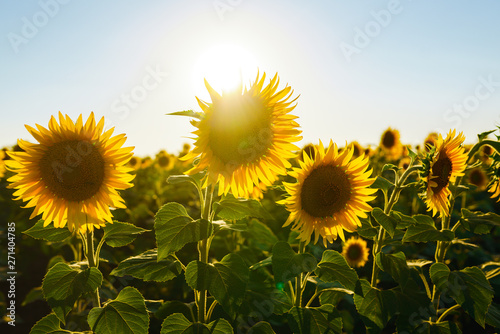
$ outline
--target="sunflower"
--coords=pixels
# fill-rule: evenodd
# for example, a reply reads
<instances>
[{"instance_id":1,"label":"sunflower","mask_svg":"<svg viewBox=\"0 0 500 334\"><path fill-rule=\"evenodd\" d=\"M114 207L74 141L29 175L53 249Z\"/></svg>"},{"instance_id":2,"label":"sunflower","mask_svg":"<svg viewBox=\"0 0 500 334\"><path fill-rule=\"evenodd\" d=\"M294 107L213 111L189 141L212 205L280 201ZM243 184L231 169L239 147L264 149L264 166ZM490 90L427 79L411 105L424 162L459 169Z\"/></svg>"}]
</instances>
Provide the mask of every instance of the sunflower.
<instances>
[{"instance_id":1,"label":"sunflower","mask_svg":"<svg viewBox=\"0 0 500 334\"><path fill-rule=\"evenodd\" d=\"M463 176L466 165L467 156L464 152L462 144L465 138L461 132L455 138L455 130L451 130L444 141L440 134L436 143L436 151L432 158L430 165L430 169L427 176L427 189L425 201L429 211L432 210L433 217L438 211L441 216L448 215L450 203L449 198L451 194L449 187L449 183L455 181L456 177Z\"/></svg>"},{"instance_id":2,"label":"sunflower","mask_svg":"<svg viewBox=\"0 0 500 334\"><path fill-rule=\"evenodd\" d=\"M428 135L425 139L423 145L426 152L428 152L430 151L432 147L436 147L437 142L439 138L438 134L436 132L432 132L428 134Z\"/></svg>"},{"instance_id":3,"label":"sunflower","mask_svg":"<svg viewBox=\"0 0 500 334\"><path fill-rule=\"evenodd\" d=\"M5 171L5 162L4 160L6 156L5 150L0 150L0 178L3 178Z\"/></svg>"},{"instance_id":4,"label":"sunflower","mask_svg":"<svg viewBox=\"0 0 500 334\"><path fill-rule=\"evenodd\" d=\"M242 92L226 92L220 95L205 81L206 87L211 97L211 104L197 99L203 113L200 120L192 120L192 124L199 129L193 132L197 136L193 150L181 159L186 160L198 158L199 162L185 173L193 174L207 169L209 177L205 179L204 186L219 183L219 195L227 194L230 190L235 197L261 197L263 188L259 185L271 186L277 175L283 175L291 165L288 160L296 155L291 152L299 148L292 143L301 140L298 124L294 121L297 117L288 113L294 109L296 99L289 101L293 92L289 86L278 91L279 78L276 74L267 86L264 86L265 74L260 79L258 74L254 83Z\"/></svg>"},{"instance_id":5,"label":"sunflower","mask_svg":"<svg viewBox=\"0 0 500 334\"><path fill-rule=\"evenodd\" d=\"M170 154L168 154L165 150L161 150L156 156L155 163L157 167L163 170L167 171L171 170L174 166L175 162L175 157Z\"/></svg>"},{"instance_id":6,"label":"sunflower","mask_svg":"<svg viewBox=\"0 0 500 334\"><path fill-rule=\"evenodd\" d=\"M362 147L357 141L352 141L350 145L352 145L354 151L353 152L353 157L358 157L365 151Z\"/></svg>"},{"instance_id":7,"label":"sunflower","mask_svg":"<svg viewBox=\"0 0 500 334\"><path fill-rule=\"evenodd\" d=\"M315 148L315 160L310 159L308 155L304 154L303 159L300 163L300 168L295 168L289 174L297 179L296 183L283 183L287 192L290 196L279 203L285 205L290 214L284 226L294 223L292 229L299 232L299 239L308 243L314 231L315 235L315 244L321 234L324 245L336 239L338 234L344 240L344 230L351 232L361 225L359 217L367 217L366 212L373 210L367 202L374 199L376 190L368 187L376 180L369 177L372 171L365 171L369 168L368 159L364 155L352 160L354 150L352 146L339 153L337 146L331 141L326 151L320 141L319 148Z\"/></svg>"},{"instance_id":8,"label":"sunflower","mask_svg":"<svg viewBox=\"0 0 500 334\"><path fill-rule=\"evenodd\" d=\"M367 248L367 244L365 240L354 237L350 237L344 244L342 250L342 254L348 263L352 267L363 267L368 260L369 254L369 248Z\"/></svg>"},{"instance_id":9,"label":"sunflower","mask_svg":"<svg viewBox=\"0 0 500 334\"><path fill-rule=\"evenodd\" d=\"M300 152L299 153L297 158L302 161L303 161L303 155L306 154L307 154L309 158L314 160L315 158L315 152L314 147L316 146L310 143L305 145L304 145Z\"/></svg>"},{"instance_id":10,"label":"sunflower","mask_svg":"<svg viewBox=\"0 0 500 334\"><path fill-rule=\"evenodd\" d=\"M19 139L18 143L24 152L8 152L12 160L7 160L7 168L17 174L8 179L10 188L17 189L14 193L16 200L28 201L27 207L35 207L30 219L42 213L45 227L53 221L55 227L61 228L67 225L70 231L78 230L82 232L103 226L107 222L112 223L112 216L109 207L124 208L123 200L115 189L131 188L133 176L127 173L132 169L124 166L132 155L133 147L121 148L127 138L123 134L112 137L113 128L103 133L104 117L96 125L93 112L84 125L80 114L75 124L67 115L59 114L59 124L53 115L47 129L37 124L37 129L26 125L27 129L39 143L35 144Z\"/></svg>"},{"instance_id":11,"label":"sunflower","mask_svg":"<svg viewBox=\"0 0 500 334\"><path fill-rule=\"evenodd\" d=\"M390 160L396 160L400 158L403 152L403 147L400 141L400 134L398 130L389 127L382 135L381 138L380 146L385 154L386 158Z\"/></svg>"},{"instance_id":12,"label":"sunflower","mask_svg":"<svg viewBox=\"0 0 500 334\"><path fill-rule=\"evenodd\" d=\"M484 170L479 167L477 167L473 169L468 173L468 182L471 184L475 185L477 188L477 190L481 191L485 189L488 183L488 177Z\"/></svg>"},{"instance_id":13,"label":"sunflower","mask_svg":"<svg viewBox=\"0 0 500 334\"><path fill-rule=\"evenodd\" d=\"M403 170L407 170L410 165L411 161L411 158L408 156L404 156L404 157L400 159L398 166L399 167L403 169Z\"/></svg>"},{"instance_id":14,"label":"sunflower","mask_svg":"<svg viewBox=\"0 0 500 334\"><path fill-rule=\"evenodd\" d=\"M137 170L141 168L141 158L136 156L132 156L128 162L127 161L127 166L131 167L132 169Z\"/></svg>"}]
</instances>

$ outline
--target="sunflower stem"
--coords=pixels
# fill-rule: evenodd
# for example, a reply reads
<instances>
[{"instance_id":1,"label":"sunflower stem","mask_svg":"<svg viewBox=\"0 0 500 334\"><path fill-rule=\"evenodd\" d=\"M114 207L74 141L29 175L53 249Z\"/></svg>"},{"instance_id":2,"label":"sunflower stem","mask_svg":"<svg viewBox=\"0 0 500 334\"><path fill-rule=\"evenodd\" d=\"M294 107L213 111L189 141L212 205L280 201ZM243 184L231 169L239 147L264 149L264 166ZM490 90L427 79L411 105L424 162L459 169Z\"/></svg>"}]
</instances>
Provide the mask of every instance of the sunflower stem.
<instances>
[{"instance_id":1,"label":"sunflower stem","mask_svg":"<svg viewBox=\"0 0 500 334\"><path fill-rule=\"evenodd\" d=\"M422 166L418 165L414 166L411 164L405 172L399 178L397 173L395 176L395 180L394 189L391 194L388 202L385 202L384 213L389 216L393 207L396 203L407 179L411 174L418 171L422 169ZM375 260L377 255L382 249L385 239L385 230L382 226L378 226L378 233L374 243L373 256L373 265L372 270L371 285L375 286L377 280L378 272L378 268Z\"/></svg>"},{"instance_id":2,"label":"sunflower stem","mask_svg":"<svg viewBox=\"0 0 500 334\"><path fill-rule=\"evenodd\" d=\"M201 290L194 294L198 297L196 303L198 310L198 321L204 324L207 320L206 308L207 294L207 290ZM210 220L211 214L211 209L213 194L213 190L212 185L208 185L205 191L205 195L202 201L202 211L201 218L203 219ZM211 242L211 238L207 236L207 239L204 239L198 242L199 261L203 263L208 263L209 254L209 250Z\"/></svg>"},{"instance_id":3,"label":"sunflower stem","mask_svg":"<svg viewBox=\"0 0 500 334\"><path fill-rule=\"evenodd\" d=\"M302 294L306 284L305 283L303 284L304 279L304 275L305 274L301 273L295 279L295 286L296 290L295 297L295 306L300 307L302 306ZM305 252L306 245L306 241L300 241L298 249L298 254L301 254Z\"/></svg>"},{"instance_id":4,"label":"sunflower stem","mask_svg":"<svg viewBox=\"0 0 500 334\"><path fill-rule=\"evenodd\" d=\"M437 323L439 323L444 320L447 315L457 309L461 307L459 306L461 305L457 304L445 310L443 314L438 318Z\"/></svg>"},{"instance_id":5,"label":"sunflower stem","mask_svg":"<svg viewBox=\"0 0 500 334\"><path fill-rule=\"evenodd\" d=\"M85 255L88 261L89 268L96 268L97 270L97 265L96 256L94 252L94 237L93 228L92 230L88 228L87 229L85 239L86 244L85 251ZM98 288L94 291L93 295L94 303L94 307L100 307L100 301L99 290Z\"/></svg>"}]
</instances>

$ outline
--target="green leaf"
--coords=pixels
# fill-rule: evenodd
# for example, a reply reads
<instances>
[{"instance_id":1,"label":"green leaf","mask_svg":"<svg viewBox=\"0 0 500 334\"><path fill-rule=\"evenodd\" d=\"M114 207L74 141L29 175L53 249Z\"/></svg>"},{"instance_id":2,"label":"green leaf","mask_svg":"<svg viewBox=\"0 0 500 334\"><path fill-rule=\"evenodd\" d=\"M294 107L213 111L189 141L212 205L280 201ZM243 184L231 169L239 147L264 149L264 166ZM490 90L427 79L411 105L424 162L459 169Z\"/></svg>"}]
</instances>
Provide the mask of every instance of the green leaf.
<instances>
[{"instance_id":1,"label":"green leaf","mask_svg":"<svg viewBox=\"0 0 500 334\"><path fill-rule=\"evenodd\" d=\"M378 175L376 179L374 182L371 186L371 188L381 189L384 193L387 193L390 188L394 186L394 184L388 180L383 177L379 176Z\"/></svg>"},{"instance_id":2,"label":"green leaf","mask_svg":"<svg viewBox=\"0 0 500 334\"><path fill-rule=\"evenodd\" d=\"M290 327L294 333L309 334L342 333L342 319L339 314L332 305L327 304L320 307L315 307L305 308L293 307L288 314L288 321Z\"/></svg>"},{"instance_id":3,"label":"green leaf","mask_svg":"<svg viewBox=\"0 0 500 334\"><path fill-rule=\"evenodd\" d=\"M443 241L452 241L455 236L454 232L449 230L445 230L441 231L436 229L434 226L423 224L417 224L419 225L409 226L403 238L402 242L420 242Z\"/></svg>"},{"instance_id":4,"label":"green leaf","mask_svg":"<svg viewBox=\"0 0 500 334\"><path fill-rule=\"evenodd\" d=\"M462 216L460 222L465 229L474 233L479 234L484 234L489 233L493 226L500 226L500 216L492 212L485 213L478 211L471 211L467 209L463 208L461 212Z\"/></svg>"},{"instance_id":5,"label":"green leaf","mask_svg":"<svg viewBox=\"0 0 500 334\"><path fill-rule=\"evenodd\" d=\"M41 287L36 287L32 289L31 289L29 293L26 296L21 305L22 306L24 306L37 300L42 300L43 298L43 292Z\"/></svg>"},{"instance_id":6,"label":"green leaf","mask_svg":"<svg viewBox=\"0 0 500 334\"><path fill-rule=\"evenodd\" d=\"M462 333L458 326L453 322L449 321L445 321L447 322L433 323L431 324L428 322L423 323L422 325L416 328L416 332L418 333L427 334L460 334Z\"/></svg>"},{"instance_id":7,"label":"green leaf","mask_svg":"<svg viewBox=\"0 0 500 334\"><path fill-rule=\"evenodd\" d=\"M211 227L209 222L205 220L193 220L187 213L186 209L178 203L172 202L163 206L156 215L154 227L156 235L156 239L158 247L158 260L162 260L170 254L179 250L188 243L195 242L208 238L211 231Z\"/></svg>"},{"instance_id":8,"label":"green leaf","mask_svg":"<svg viewBox=\"0 0 500 334\"><path fill-rule=\"evenodd\" d=\"M417 159L417 154L413 151L411 149L409 145L407 145L406 148L408 152L408 156L412 159L410 160L414 161L416 157Z\"/></svg>"},{"instance_id":9,"label":"green leaf","mask_svg":"<svg viewBox=\"0 0 500 334\"><path fill-rule=\"evenodd\" d=\"M204 113L196 112L192 110L182 110L184 111L180 111L166 114L167 115L171 115L186 116L196 118L200 120L204 119Z\"/></svg>"},{"instance_id":10,"label":"green leaf","mask_svg":"<svg viewBox=\"0 0 500 334\"><path fill-rule=\"evenodd\" d=\"M316 275L324 282L331 282L329 283L337 282L341 283L344 287L350 290L354 290L357 282L359 278L355 270L350 267L347 263L345 259L339 252L332 250L326 250L323 254L321 261L319 262L315 271Z\"/></svg>"},{"instance_id":11,"label":"green leaf","mask_svg":"<svg viewBox=\"0 0 500 334\"><path fill-rule=\"evenodd\" d=\"M175 313L166 318L163 322L160 334L211 334L210 330L205 326L207 325L198 322L194 323L190 322L183 314L179 313Z\"/></svg>"},{"instance_id":12,"label":"green leaf","mask_svg":"<svg viewBox=\"0 0 500 334\"><path fill-rule=\"evenodd\" d=\"M67 227L62 228L58 228L54 227L53 222L51 222L45 227L43 226L45 221L40 219L36 224L29 229L23 232L23 233L28 235L36 239L42 239L46 241L53 242L61 242L71 237L72 233L68 229Z\"/></svg>"},{"instance_id":13,"label":"green leaf","mask_svg":"<svg viewBox=\"0 0 500 334\"><path fill-rule=\"evenodd\" d=\"M44 278L42 286L43 293L45 298L57 317L65 324L65 317L72 309L74 304L82 294L93 292L102 284L102 273L96 268L88 268L84 270L73 269L65 263L60 262L53 266L47 273Z\"/></svg>"},{"instance_id":14,"label":"green leaf","mask_svg":"<svg viewBox=\"0 0 500 334\"><path fill-rule=\"evenodd\" d=\"M433 261L422 259L410 259L412 260L407 260L407 263L408 267L418 267L420 268L432 263L433 263Z\"/></svg>"},{"instance_id":15,"label":"green leaf","mask_svg":"<svg viewBox=\"0 0 500 334\"><path fill-rule=\"evenodd\" d=\"M61 329L59 320L55 314L51 313L40 320L31 328L30 334L85 334L83 333L93 334L89 331L81 332L74 332L67 330Z\"/></svg>"},{"instance_id":16,"label":"green leaf","mask_svg":"<svg viewBox=\"0 0 500 334\"><path fill-rule=\"evenodd\" d=\"M296 254L288 243L283 241L280 241L275 244L272 250L272 264L275 282L278 283L285 283L303 272L311 272L316 268L317 262L316 258L312 255L308 253Z\"/></svg>"},{"instance_id":17,"label":"green leaf","mask_svg":"<svg viewBox=\"0 0 500 334\"><path fill-rule=\"evenodd\" d=\"M370 287L368 282L362 280L364 286L363 290L369 289L364 295L364 297L358 294L353 295L356 307L363 321L368 328L372 328L375 327L379 329L383 329L391 318L398 311L397 302L396 304L397 297L393 290L380 290L376 288Z\"/></svg>"},{"instance_id":18,"label":"green leaf","mask_svg":"<svg viewBox=\"0 0 500 334\"><path fill-rule=\"evenodd\" d=\"M155 317L163 321L165 319L169 316L175 313L181 313L187 318L191 317L191 311L190 307L186 304L180 301L176 300L171 300L173 301L167 301L163 303L155 313Z\"/></svg>"},{"instance_id":19,"label":"green leaf","mask_svg":"<svg viewBox=\"0 0 500 334\"><path fill-rule=\"evenodd\" d=\"M447 287L448 283L448 279L450 274L450 270L447 265L446 265L442 263L434 263L430 268L429 274L431 279L433 283L436 287L438 292L442 291Z\"/></svg>"},{"instance_id":20,"label":"green leaf","mask_svg":"<svg viewBox=\"0 0 500 334\"><path fill-rule=\"evenodd\" d=\"M384 165L381 172L383 172L387 170L395 170L393 171L397 172L399 168L397 168L399 167L393 164L388 163Z\"/></svg>"},{"instance_id":21,"label":"green leaf","mask_svg":"<svg viewBox=\"0 0 500 334\"><path fill-rule=\"evenodd\" d=\"M145 305L144 298L138 290L129 286L120 291L116 299L110 301L103 307L98 308L94 307L90 312L87 319L91 329L98 334L147 334L149 325L149 316Z\"/></svg>"},{"instance_id":22,"label":"green leaf","mask_svg":"<svg viewBox=\"0 0 500 334\"><path fill-rule=\"evenodd\" d=\"M484 328L485 324L485 319L488 308L492 301L494 293L483 271L476 267L470 267L457 271L450 272L447 266L441 263L436 263L430 267L430 276L438 291L450 296L473 318Z\"/></svg>"},{"instance_id":23,"label":"green leaf","mask_svg":"<svg viewBox=\"0 0 500 334\"><path fill-rule=\"evenodd\" d=\"M252 265L249 269L252 270L256 270L260 268L272 265L272 258L271 256L267 258L263 260L262 260L259 262Z\"/></svg>"},{"instance_id":24,"label":"green leaf","mask_svg":"<svg viewBox=\"0 0 500 334\"><path fill-rule=\"evenodd\" d=\"M263 207L259 201L252 199L235 198L231 195L228 195L219 202L215 202L213 205L213 208L216 214L220 219L227 220L238 220L249 217L257 218L261 218L272 219L272 217Z\"/></svg>"},{"instance_id":25,"label":"green leaf","mask_svg":"<svg viewBox=\"0 0 500 334\"><path fill-rule=\"evenodd\" d=\"M490 305L486 314L486 323L496 328L500 328L500 309L499 305L493 302Z\"/></svg>"},{"instance_id":26,"label":"green leaf","mask_svg":"<svg viewBox=\"0 0 500 334\"><path fill-rule=\"evenodd\" d=\"M250 334L276 334L269 323L267 322L262 321L258 322L249 329L247 333Z\"/></svg>"},{"instance_id":27,"label":"green leaf","mask_svg":"<svg viewBox=\"0 0 500 334\"><path fill-rule=\"evenodd\" d=\"M480 133L479 135L478 133L478 141L480 142L485 139L486 139L488 135L498 130L496 129L494 130L492 130Z\"/></svg>"},{"instance_id":28,"label":"green leaf","mask_svg":"<svg viewBox=\"0 0 500 334\"><path fill-rule=\"evenodd\" d=\"M149 250L139 255L128 258L122 261L111 273L111 275L122 277L127 275L147 281L151 281L164 282L172 279L178 276L182 271L182 265L178 260L170 256L167 257L159 261L157 259L157 249Z\"/></svg>"},{"instance_id":29,"label":"green leaf","mask_svg":"<svg viewBox=\"0 0 500 334\"><path fill-rule=\"evenodd\" d=\"M369 215L367 218L360 218L361 226L356 231L359 235L366 239L372 239L378 234L378 230L371 224L371 220Z\"/></svg>"},{"instance_id":30,"label":"green leaf","mask_svg":"<svg viewBox=\"0 0 500 334\"><path fill-rule=\"evenodd\" d=\"M409 275L409 269L407 265L405 254L402 252L391 254L385 254L381 252L376 256L376 263L379 268L383 271L388 273L397 282L404 288L406 285Z\"/></svg>"},{"instance_id":31,"label":"green leaf","mask_svg":"<svg viewBox=\"0 0 500 334\"><path fill-rule=\"evenodd\" d=\"M384 213L380 208L376 207L372 210L372 215L377 222L386 230L391 237L392 239L394 236L394 234L397 223L397 220L390 216Z\"/></svg>"},{"instance_id":32,"label":"green leaf","mask_svg":"<svg viewBox=\"0 0 500 334\"><path fill-rule=\"evenodd\" d=\"M249 270L243 259L237 254L230 253L223 258L220 262L213 264L204 263L196 260L189 263L186 268L185 273L185 277L186 281L191 288L198 290L208 290L212 296L216 299L228 314L234 315L243 300L249 276Z\"/></svg>"},{"instance_id":33,"label":"green leaf","mask_svg":"<svg viewBox=\"0 0 500 334\"><path fill-rule=\"evenodd\" d=\"M149 230L147 230L128 223L114 221L113 224L107 224L103 227L104 235L103 237L106 243L107 244L112 247L121 247L126 245L134 241L137 237L139 235Z\"/></svg>"},{"instance_id":34,"label":"green leaf","mask_svg":"<svg viewBox=\"0 0 500 334\"><path fill-rule=\"evenodd\" d=\"M428 216L429 215L418 214L411 217L415 220L417 224L421 224L435 227L435 223L432 217Z\"/></svg>"},{"instance_id":35,"label":"green leaf","mask_svg":"<svg viewBox=\"0 0 500 334\"><path fill-rule=\"evenodd\" d=\"M396 211L392 211L391 213L391 217L392 217L397 221L397 225L396 228L399 229L405 229L410 226L413 225L417 224L417 222L413 217L405 215L400 212Z\"/></svg>"},{"instance_id":36,"label":"green leaf","mask_svg":"<svg viewBox=\"0 0 500 334\"><path fill-rule=\"evenodd\" d=\"M332 287L320 289L321 288L317 287L316 291L321 290L320 299L320 303L321 305L330 304L335 306L339 305L338 304L345 295L350 294L348 295L353 295L354 293L353 291L346 289L338 287Z\"/></svg>"},{"instance_id":37,"label":"green leaf","mask_svg":"<svg viewBox=\"0 0 500 334\"><path fill-rule=\"evenodd\" d=\"M249 223L248 227L248 233L251 237L248 241L257 248L262 250L267 251L271 250L274 244L276 244L279 240L270 228L265 224L261 222L256 219L252 219Z\"/></svg>"}]
</instances>

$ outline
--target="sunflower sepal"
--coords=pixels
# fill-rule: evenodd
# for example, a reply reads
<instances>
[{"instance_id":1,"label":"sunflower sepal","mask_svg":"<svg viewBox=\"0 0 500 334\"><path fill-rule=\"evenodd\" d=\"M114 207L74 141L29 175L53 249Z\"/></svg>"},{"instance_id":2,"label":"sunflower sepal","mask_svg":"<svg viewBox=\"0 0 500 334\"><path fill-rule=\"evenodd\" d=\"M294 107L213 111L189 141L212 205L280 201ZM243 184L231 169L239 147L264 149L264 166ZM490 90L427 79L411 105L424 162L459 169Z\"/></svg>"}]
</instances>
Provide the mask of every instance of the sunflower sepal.
<instances>
[{"instance_id":1,"label":"sunflower sepal","mask_svg":"<svg viewBox=\"0 0 500 334\"><path fill-rule=\"evenodd\" d=\"M182 111L168 113L165 115L176 116L183 116L192 117L197 119L202 120L206 117L205 116L203 113L192 111L194 110L184 110Z\"/></svg>"}]
</instances>

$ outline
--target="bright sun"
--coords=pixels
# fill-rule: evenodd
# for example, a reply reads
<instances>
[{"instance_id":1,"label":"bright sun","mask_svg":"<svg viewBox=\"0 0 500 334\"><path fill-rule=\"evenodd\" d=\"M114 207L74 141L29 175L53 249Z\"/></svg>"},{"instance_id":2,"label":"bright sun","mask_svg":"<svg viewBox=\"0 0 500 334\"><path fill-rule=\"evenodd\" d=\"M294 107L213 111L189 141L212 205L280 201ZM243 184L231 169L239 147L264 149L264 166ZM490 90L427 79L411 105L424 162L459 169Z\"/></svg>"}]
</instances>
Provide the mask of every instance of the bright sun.
<instances>
[{"instance_id":1,"label":"bright sun","mask_svg":"<svg viewBox=\"0 0 500 334\"><path fill-rule=\"evenodd\" d=\"M201 54L195 64L193 70L193 87L197 97L207 96L206 90L203 79L205 78L216 91L220 92L234 90L240 85L244 86L254 79L257 73L257 63L253 55L244 49L236 45L230 44L224 44L211 47Z\"/></svg>"}]
</instances>

